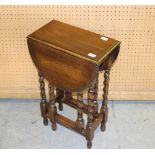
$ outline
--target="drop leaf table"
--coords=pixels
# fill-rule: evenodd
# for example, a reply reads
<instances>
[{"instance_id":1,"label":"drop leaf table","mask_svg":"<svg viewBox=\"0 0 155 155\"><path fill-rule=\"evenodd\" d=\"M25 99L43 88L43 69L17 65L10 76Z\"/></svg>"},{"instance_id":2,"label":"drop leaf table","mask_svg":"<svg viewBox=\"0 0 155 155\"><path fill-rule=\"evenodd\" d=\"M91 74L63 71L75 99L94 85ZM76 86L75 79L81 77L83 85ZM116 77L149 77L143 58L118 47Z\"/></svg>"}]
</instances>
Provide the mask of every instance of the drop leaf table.
<instances>
[{"instance_id":1,"label":"drop leaf table","mask_svg":"<svg viewBox=\"0 0 155 155\"><path fill-rule=\"evenodd\" d=\"M62 125L77 132L85 137L87 141L87 147L90 148L92 147L92 140L94 136L94 132L96 128L100 125L101 131L105 131L105 124L107 120L108 110L108 92L109 78L110 70L112 66L118 55L120 47L120 41L86 30L61 22L59 21L53 20L31 34L27 36L27 42L29 51L32 59L38 71L40 87L40 94L41 98L40 107L44 125L48 125L48 120L50 120L53 131L57 129L57 123ZM63 110L63 103L77 110L77 119L74 121L58 113L57 108L61 111ZM105 72L104 73L103 90L103 99L101 107L98 104L98 76L101 71ZM47 100L45 90L45 84L44 79L48 80L49 92L49 100ZM83 92L88 89L88 96L87 103L83 103ZM83 113L87 114L87 119L85 122L83 118ZM72 94L73 92L77 94L77 99L73 98Z\"/></svg>"}]
</instances>

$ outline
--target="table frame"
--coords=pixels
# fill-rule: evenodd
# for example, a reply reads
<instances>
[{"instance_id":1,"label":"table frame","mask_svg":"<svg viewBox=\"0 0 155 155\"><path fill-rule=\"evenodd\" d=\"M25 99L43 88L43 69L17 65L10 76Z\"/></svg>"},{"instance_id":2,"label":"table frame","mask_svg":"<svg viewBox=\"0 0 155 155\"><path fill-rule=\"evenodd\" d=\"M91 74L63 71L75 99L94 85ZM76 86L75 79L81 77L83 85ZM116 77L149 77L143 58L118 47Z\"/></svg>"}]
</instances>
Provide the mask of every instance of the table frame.
<instances>
[{"instance_id":1,"label":"table frame","mask_svg":"<svg viewBox=\"0 0 155 155\"><path fill-rule=\"evenodd\" d=\"M43 117L43 121L44 125L48 125L48 119L50 120L51 124L52 130L56 130L57 128L57 123L61 124L67 128L71 129L82 135L86 138L87 142L87 147L90 148L92 147L92 141L94 136L94 132L99 125L100 125L100 127L101 131L105 131L106 126L105 125L107 121L108 115L108 94L109 80L110 70L113 64L116 59L119 52L119 47L113 51L111 55L100 65L99 70L94 81L93 81L91 85L88 89L88 98L87 103L86 105L83 101L83 92L77 92L77 99L72 98L72 92L69 92L58 89L60 88L56 88L51 84L53 83L49 83L48 88L49 86L49 101L47 101L46 97L45 88L45 84L43 75L40 72L38 73L39 77L40 89L41 103L40 101L41 116ZM77 110L77 119L76 121L72 121L72 120L66 117L61 115L57 112L57 108L56 103L58 103L58 108L61 112L63 109L63 104L65 104ZM99 110L98 99L98 82L99 72L104 70L103 93L103 98L101 107ZM87 114L87 121L85 124L83 117L83 113Z\"/></svg>"}]
</instances>

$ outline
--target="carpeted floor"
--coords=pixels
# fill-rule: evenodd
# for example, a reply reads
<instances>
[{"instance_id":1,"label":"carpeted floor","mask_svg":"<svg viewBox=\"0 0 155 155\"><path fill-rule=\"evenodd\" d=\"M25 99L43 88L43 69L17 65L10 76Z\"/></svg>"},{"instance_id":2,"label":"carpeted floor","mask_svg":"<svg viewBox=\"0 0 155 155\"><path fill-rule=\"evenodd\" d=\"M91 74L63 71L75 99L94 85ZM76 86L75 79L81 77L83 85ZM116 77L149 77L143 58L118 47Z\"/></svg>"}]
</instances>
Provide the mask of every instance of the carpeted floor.
<instances>
[{"instance_id":1,"label":"carpeted floor","mask_svg":"<svg viewBox=\"0 0 155 155\"><path fill-rule=\"evenodd\" d=\"M42 119L40 115L39 100L0 100L0 148L34 148L64 149L71 148L82 149L86 149L86 142L85 138L78 134L74 132L59 125L57 131L52 131L50 125L46 126L42 125ZM124 148L147 148L155 148L155 101L109 101L109 116L107 124L106 132L101 132L99 128L96 130L95 135L93 141L93 147L91 147L95 149ZM64 115L76 120L76 111L67 106L64 106L64 111L62 112Z\"/></svg>"}]
</instances>

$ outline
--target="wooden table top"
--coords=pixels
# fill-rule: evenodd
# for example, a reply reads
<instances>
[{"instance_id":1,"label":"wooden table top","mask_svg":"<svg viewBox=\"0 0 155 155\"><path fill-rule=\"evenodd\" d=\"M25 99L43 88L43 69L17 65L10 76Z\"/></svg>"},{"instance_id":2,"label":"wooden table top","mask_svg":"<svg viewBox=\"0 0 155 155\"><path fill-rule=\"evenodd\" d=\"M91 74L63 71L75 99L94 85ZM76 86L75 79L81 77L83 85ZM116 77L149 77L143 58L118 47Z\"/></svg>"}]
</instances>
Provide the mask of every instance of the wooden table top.
<instances>
[{"instance_id":1,"label":"wooden table top","mask_svg":"<svg viewBox=\"0 0 155 155\"><path fill-rule=\"evenodd\" d=\"M101 63L107 55L120 45L120 42L114 39L97 34L93 32L76 27L65 23L60 22L60 21L53 20L47 24L39 29L28 36L26 37L39 42L48 46L50 46L59 50L84 59L92 62L97 64L101 64Z\"/></svg>"}]
</instances>

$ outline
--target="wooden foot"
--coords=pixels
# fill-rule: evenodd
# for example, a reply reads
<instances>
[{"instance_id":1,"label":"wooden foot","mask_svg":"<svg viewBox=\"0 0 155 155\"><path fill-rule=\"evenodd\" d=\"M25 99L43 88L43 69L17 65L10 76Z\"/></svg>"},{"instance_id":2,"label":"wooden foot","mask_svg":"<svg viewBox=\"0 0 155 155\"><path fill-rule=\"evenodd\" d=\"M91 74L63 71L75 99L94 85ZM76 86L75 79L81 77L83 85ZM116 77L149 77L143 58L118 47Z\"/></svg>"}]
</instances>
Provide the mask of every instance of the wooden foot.
<instances>
[{"instance_id":1,"label":"wooden foot","mask_svg":"<svg viewBox=\"0 0 155 155\"><path fill-rule=\"evenodd\" d=\"M62 111L63 109L63 104L61 100L64 96L64 91L57 88L56 89L56 96L58 96L58 100L57 101L59 105L58 106L59 111Z\"/></svg>"},{"instance_id":2,"label":"wooden foot","mask_svg":"<svg viewBox=\"0 0 155 155\"><path fill-rule=\"evenodd\" d=\"M59 102L59 103L58 107L59 111L63 111L63 106L62 102Z\"/></svg>"},{"instance_id":3,"label":"wooden foot","mask_svg":"<svg viewBox=\"0 0 155 155\"><path fill-rule=\"evenodd\" d=\"M53 85L49 83L49 112L50 120L52 124L51 128L52 127L53 128L51 129L55 131L57 127L56 124L55 115L57 114L57 110L55 104L55 99L54 90L54 86Z\"/></svg>"},{"instance_id":4,"label":"wooden foot","mask_svg":"<svg viewBox=\"0 0 155 155\"><path fill-rule=\"evenodd\" d=\"M107 121L108 113L108 105L107 107L108 101L108 92L109 82L109 78L110 70L105 70L104 76L104 80L103 85L104 83L103 94L103 98L102 105L100 111L103 115L103 118L101 124L101 131L105 131L106 126L105 125Z\"/></svg>"},{"instance_id":5,"label":"wooden foot","mask_svg":"<svg viewBox=\"0 0 155 155\"><path fill-rule=\"evenodd\" d=\"M43 123L44 125L48 125L47 113L48 111L48 104L46 98L45 87L44 78L41 73L38 73L40 86L40 94L41 98L40 107L41 115L43 118Z\"/></svg>"},{"instance_id":6,"label":"wooden foot","mask_svg":"<svg viewBox=\"0 0 155 155\"><path fill-rule=\"evenodd\" d=\"M107 105L104 105L102 111L103 109L103 119L101 123L101 131L105 131L106 127L106 125L105 125L107 121L108 115L108 109Z\"/></svg>"},{"instance_id":7,"label":"wooden foot","mask_svg":"<svg viewBox=\"0 0 155 155\"><path fill-rule=\"evenodd\" d=\"M78 128L84 129L82 128L84 128L84 124L83 113L82 109L83 105L83 95L80 91L77 95L78 104L77 115L77 121L76 121Z\"/></svg>"},{"instance_id":8,"label":"wooden foot","mask_svg":"<svg viewBox=\"0 0 155 155\"><path fill-rule=\"evenodd\" d=\"M87 141L87 148L90 148L88 149L92 148L92 142L91 141Z\"/></svg>"},{"instance_id":9,"label":"wooden foot","mask_svg":"<svg viewBox=\"0 0 155 155\"><path fill-rule=\"evenodd\" d=\"M94 115L94 109L93 111L94 107L93 109L94 105L95 93L94 87L95 89L95 83L93 83L88 90L88 112L87 116L88 115L86 128L86 132L87 146L89 148L91 148L92 144L92 140L94 136L93 121L94 117L93 113Z\"/></svg>"},{"instance_id":10,"label":"wooden foot","mask_svg":"<svg viewBox=\"0 0 155 155\"><path fill-rule=\"evenodd\" d=\"M48 124L48 120L46 116L44 119L43 117L43 123L46 127Z\"/></svg>"},{"instance_id":11,"label":"wooden foot","mask_svg":"<svg viewBox=\"0 0 155 155\"><path fill-rule=\"evenodd\" d=\"M55 131L56 131L57 127L56 123L52 123L52 130Z\"/></svg>"},{"instance_id":12,"label":"wooden foot","mask_svg":"<svg viewBox=\"0 0 155 155\"><path fill-rule=\"evenodd\" d=\"M101 127L100 128L102 132L104 132L106 128L105 123L101 123Z\"/></svg>"}]
</instances>

